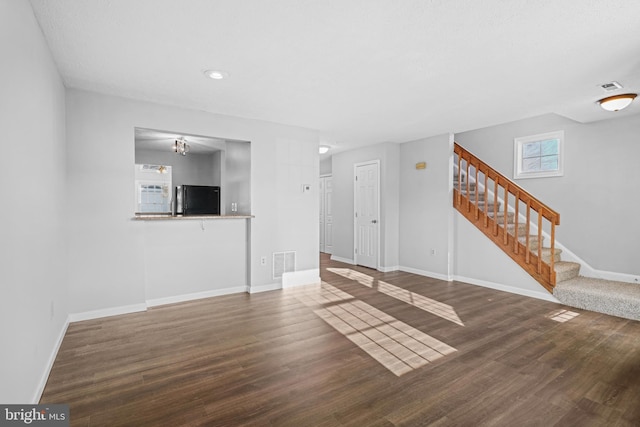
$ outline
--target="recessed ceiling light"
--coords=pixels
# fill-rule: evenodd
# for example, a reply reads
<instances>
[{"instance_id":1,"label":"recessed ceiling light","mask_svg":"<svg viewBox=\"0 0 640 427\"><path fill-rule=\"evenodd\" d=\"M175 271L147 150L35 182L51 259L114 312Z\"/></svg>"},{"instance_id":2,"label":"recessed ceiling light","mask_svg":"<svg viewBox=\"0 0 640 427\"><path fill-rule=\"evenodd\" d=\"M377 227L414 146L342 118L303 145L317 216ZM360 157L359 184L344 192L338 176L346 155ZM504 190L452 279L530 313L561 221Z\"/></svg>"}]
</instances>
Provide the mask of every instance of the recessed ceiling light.
<instances>
[{"instance_id":1,"label":"recessed ceiling light","mask_svg":"<svg viewBox=\"0 0 640 427\"><path fill-rule=\"evenodd\" d=\"M219 70L207 70L203 72L206 76L212 79L219 80L229 77L229 75L227 72Z\"/></svg>"},{"instance_id":2,"label":"recessed ceiling light","mask_svg":"<svg viewBox=\"0 0 640 427\"><path fill-rule=\"evenodd\" d=\"M330 147L326 145L323 145L319 146L319 154L323 154L328 152L330 148Z\"/></svg>"}]
</instances>

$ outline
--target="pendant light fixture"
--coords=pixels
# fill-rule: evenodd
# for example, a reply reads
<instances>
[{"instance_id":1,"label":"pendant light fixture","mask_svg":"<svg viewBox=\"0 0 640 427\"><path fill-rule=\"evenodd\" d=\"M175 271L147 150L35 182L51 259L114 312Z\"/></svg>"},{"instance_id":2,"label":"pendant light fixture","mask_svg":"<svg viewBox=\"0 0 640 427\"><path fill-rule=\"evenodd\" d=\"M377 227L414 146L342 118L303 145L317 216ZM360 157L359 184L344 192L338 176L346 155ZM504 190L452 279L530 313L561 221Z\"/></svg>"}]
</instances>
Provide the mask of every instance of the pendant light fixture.
<instances>
[{"instance_id":1,"label":"pendant light fixture","mask_svg":"<svg viewBox=\"0 0 640 427\"><path fill-rule=\"evenodd\" d=\"M189 153L189 146L186 141L183 137L178 138L180 139L175 140L173 150L178 154L185 156L188 151Z\"/></svg>"}]
</instances>

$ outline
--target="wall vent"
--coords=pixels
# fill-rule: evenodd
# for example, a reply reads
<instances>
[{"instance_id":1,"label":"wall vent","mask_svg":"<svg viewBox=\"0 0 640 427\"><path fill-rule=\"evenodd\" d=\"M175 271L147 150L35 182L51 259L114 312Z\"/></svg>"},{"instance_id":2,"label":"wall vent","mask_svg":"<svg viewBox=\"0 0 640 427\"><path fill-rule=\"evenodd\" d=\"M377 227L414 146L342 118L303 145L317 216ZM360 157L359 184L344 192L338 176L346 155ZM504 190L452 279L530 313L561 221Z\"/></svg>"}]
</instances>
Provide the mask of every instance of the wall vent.
<instances>
[{"instance_id":1,"label":"wall vent","mask_svg":"<svg viewBox=\"0 0 640 427\"><path fill-rule=\"evenodd\" d=\"M287 252L281 252L273 253L273 279L281 279L283 274L287 272L295 272L296 252L294 251L289 251Z\"/></svg>"}]
</instances>

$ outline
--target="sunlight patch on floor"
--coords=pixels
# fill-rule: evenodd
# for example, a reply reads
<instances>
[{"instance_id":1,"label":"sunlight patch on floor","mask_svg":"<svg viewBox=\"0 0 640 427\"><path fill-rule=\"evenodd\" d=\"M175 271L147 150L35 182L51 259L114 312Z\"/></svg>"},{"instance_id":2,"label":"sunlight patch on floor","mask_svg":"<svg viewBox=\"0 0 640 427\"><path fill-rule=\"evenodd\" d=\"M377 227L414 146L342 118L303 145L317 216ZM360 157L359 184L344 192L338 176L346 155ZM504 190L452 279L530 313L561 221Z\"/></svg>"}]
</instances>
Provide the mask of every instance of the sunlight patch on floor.
<instances>
[{"instance_id":1,"label":"sunlight patch on floor","mask_svg":"<svg viewBox=\"0 0 640 427\"><path fill-rule=\"evenodd\" d=\"M327 270L348 279L356 281L361 284L370 288L375 289L384 294L409 304L437 316L464 327L464 324L452 306L388 283L380 280L375 286L373 277L357 271L347 268L328 268Z\"/></svg>"},{"instance_id":2,"label":"sunlight patch on floor","mask_svg":"<svg viewBox=\"0 0 640 427\"><path fill-rule=\"evenodd\" d=\"M373 283L374 281L373 277L357 271L353 270L349 268L327 268L327 271L337 274L348 279L356 281L361 284L368 287L373 287Z\"/></svg>"},{"instance_id":3,"label":"sunlight patch on floor","mask_svg":"<svg viewBox=\"0 0 640 427\"><path fill-rule=\"evenodd\" d=\"M387 295L414 306L415 307L462 326L464 326L464 324L461 320L452 306L427 297L379 280L377 290Z\"/></svg>"},{"instance_id":4,"label":"sunlight patch on floor","mask_svg":"<svg viewBox=\"0 0 640 427\"><path fill-rule=\"evenodd\" d=\"M564 323L570 320L571 320L579 315L579 313L573 312L565 309L561 309L548 314L546 317L552 320L562 323Z\"/></svg>"},{"instance_id":5,"label":"sunlight patch on floor","mask_svg":"<svg viewBox=\"0 0 640 427\"><path fill-rule=\"evenodd\" d=\"M458 350L440 341L355 298L351 295L333 286L323 282L321 287L317 287L298 290L296 294L297 298L306 305L312 307L317 315L397 376L402 375L443 357Z\"/></svg>"}]
</instances>

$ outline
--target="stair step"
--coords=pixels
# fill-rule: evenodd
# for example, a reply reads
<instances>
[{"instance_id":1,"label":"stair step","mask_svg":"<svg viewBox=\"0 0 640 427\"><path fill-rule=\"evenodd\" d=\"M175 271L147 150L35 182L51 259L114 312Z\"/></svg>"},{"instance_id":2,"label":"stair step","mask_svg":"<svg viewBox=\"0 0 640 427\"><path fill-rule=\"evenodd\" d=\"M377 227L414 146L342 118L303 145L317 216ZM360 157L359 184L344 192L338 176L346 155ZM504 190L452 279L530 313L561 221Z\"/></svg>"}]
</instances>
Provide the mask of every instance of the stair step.
<instances>
[{"instance_id":1,"label":"stair step","mask_svg":"<svg viewBox=\"0 0 640 427\"><path fill-rule=\"evenodd\" d=\"M518 236L524 236L527 234L525 234L527 230L526 224L519 223L518 226ZM515 225L514 223L509 223L506 225L507 231L509 234L514 235Z\"/></svg>"},{"instance_id":2,"label":"stair step","mask_svg":"<svg viewBox=\"0 0 640 427\"><path fill-rule=\"evenodd\" d=\"M541 257L543 262L550 264L551 260L551 249L549 248L542 248L542 255ZM561 261L561 256L562 250L557 248L554 248L554 263L562 262ZM533 252L537 254L537 249L536 247L536 251Z\"/></svg>"},{"instance_id":3,"label":"stair step","mask_svg":"<svg viewBox=\"0 0 640 427\"><path fill-rule=\"evenodd\" d=\"M495 206L494 202L490 199L489 201L485 200L483 194L480 194L480 198L478 201L478 208L483 211L487 211L488 214L493 214ZM473 196L475 196L475 193L472 193L469 199L469 204L475 206L476 202ZM499 211L501 206L499 201L495 210ZM461 193L466 196L466 191ZM466 205L466 201L462 203Z\"/></svg>"},{"instance_id":4,"label":"stair step","mask_svg":"<svg viewBox=\"0 0 640 427\"><path fill-rule=\"evenodd\" d=\"M556 273L556 284L560 282L572 279L579 276L580 264L572 262L561 261L554 264L554 269Z\"/></svg>"},{"instance_id":5,"label":"stair step","mask_svg":"<svg viewBox=\"0 0 640 427\"><path fill-rule=\"evenodd\" d=\"M503 224L504 222L505 213L503 212L497 212L495 215L495 219L499 224ZM515 221L515 213L513 212L507 212L507 223L512 225ZM494 215L491 215L492 218L494 218Z\"/></svg>"},{"instance_id":6,"label":"stair step","mask_svg":"<svg viewBox=\"0 0 640 427\"><path fill-rule=\"evenodd\" d=\"M640 320L640 285L632 283L612 281L580 276L557 284L553 292L554 296L560 300L563 304L574 307L603 313L634 320Z\"/></svg>"},{"instance_id":7,"label":"stair step","mask_svg":"<svg viewBox=\"0 0 640 427\"><path fill-rule=\"evenodd\" d=\"M481 193L477 194L477 199L482 202L483 201L485 200L485 196L484 193ZM470 200L470 201L475 202L476 198L476 194L477 193L473 192L468 196ZM464 195L466 195L466 192L463 192Z\"/></svg>"},{"instance_id":8,"label":"stair step","mask_svg":"<svg viewBox=\"0 0 640 427\"><path fill-rule=\"evenodd\" d=\"M538 236L536 235L530 235L529 238L529 249L532 251L537 251L538 247ZM519 235L518 239L524 246L526 243L526 236L520 236ZM544 244L544 236L542 236L541 239L542 244Z\"/></svg>"},{"instance_id":9,"label":"stair step","mask_svg":"<svg viewBox=\"0 0 640 427\"><path fill-rule=\"evenodd\" d=\"M483 205L480 204L479 206L480 208L488 213L492 213L496 210L499 210L500 208L500 204L498 204L497 209L495 207L493 203L489 203L485 209Z\"/></svg>"},{"instance_id":10,"label":"stair step","mask_svg":"<svg viewBox=\"0 0 640 427\"><path fill-rule=\"evenodd\" d=\"M470 200L475 200L476 196L476 190L472 188L470 192L466 190L468 189L464 188L463 189L459 191L461 192L463 196L467 196ZM480 190L477 194L479 200L484 200L484 192Z\"/></svg>"},{"instance_id":11,"label":"stair step","mask_svg":"<svg viewBox=\"0 0 640 427\"><path fill-rule=\"evenodd\" d=\"M454 183L454 188L462 192L462 193L466 193L467 191L468 190L474 192L476 187L475 183L467 183L463 182L460 186L456 183Z\"/></svg>"}]
</instances>

